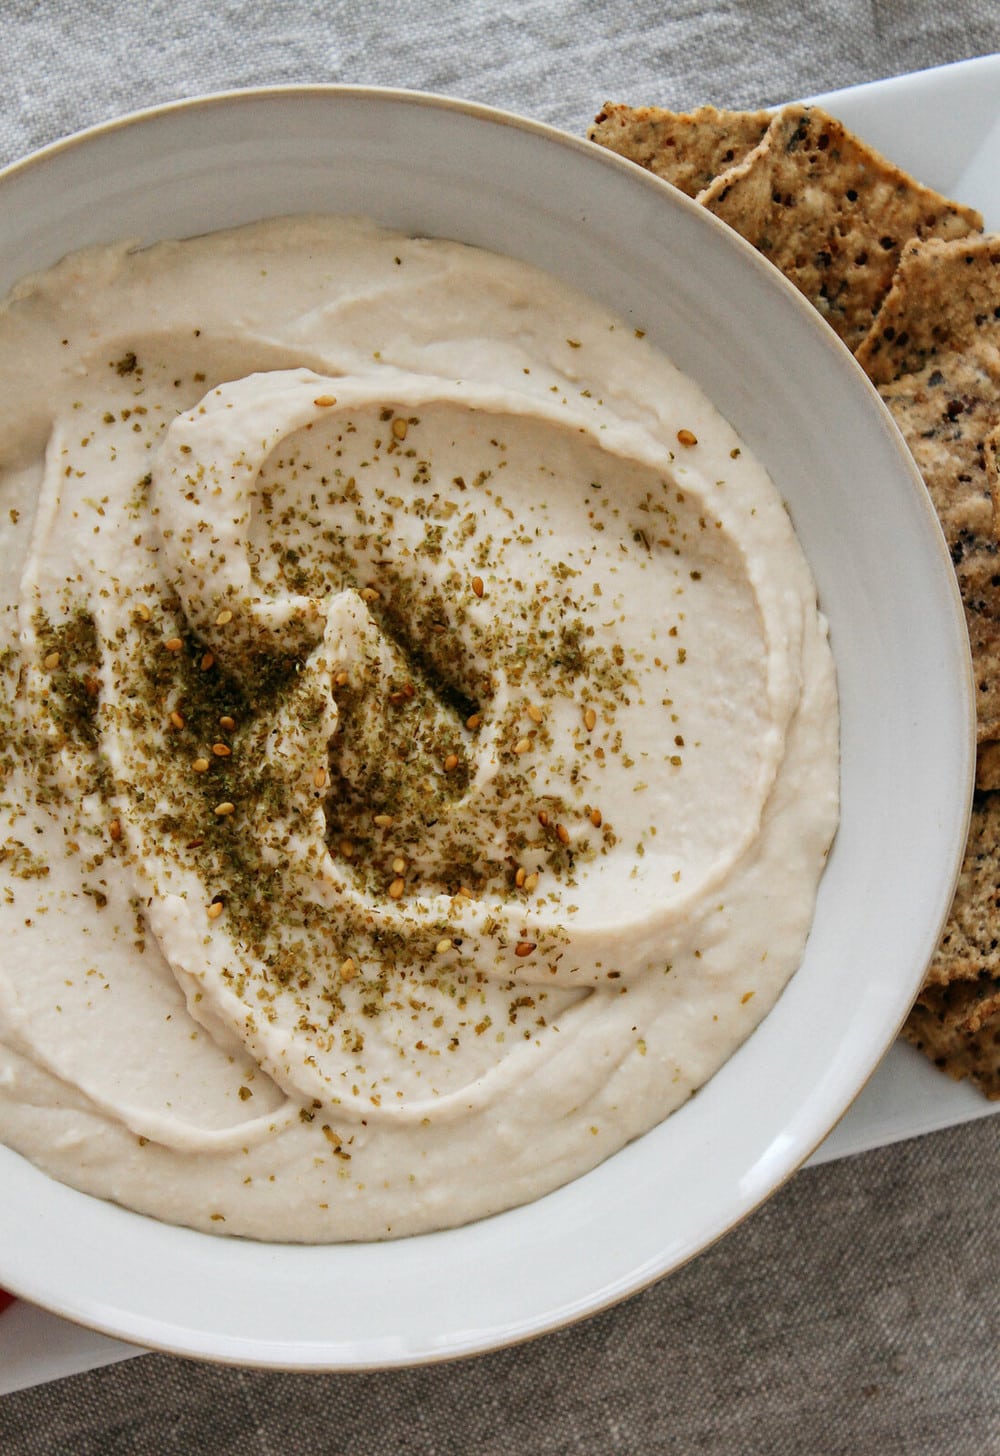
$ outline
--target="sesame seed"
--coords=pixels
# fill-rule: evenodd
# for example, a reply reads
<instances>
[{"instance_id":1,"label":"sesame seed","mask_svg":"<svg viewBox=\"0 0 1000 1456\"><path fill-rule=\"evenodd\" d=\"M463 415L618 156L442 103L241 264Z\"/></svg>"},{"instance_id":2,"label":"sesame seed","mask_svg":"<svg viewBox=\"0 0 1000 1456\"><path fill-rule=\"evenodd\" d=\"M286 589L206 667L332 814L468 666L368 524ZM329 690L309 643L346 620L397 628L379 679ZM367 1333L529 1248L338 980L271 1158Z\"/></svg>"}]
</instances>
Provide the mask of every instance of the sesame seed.
<instances>
[{"instance_id":1,"label":"sesame seed","mask_svg":"<svg viewBox=\"0 0 1000 1456\"><path fill-rule=\"evenodd\" d=\"M525 941L519 941L514 948L514 954L519 958L525 958L530 955L537 947L536 943Z\"/></svg>"},{"instance_id":2,"label":"sesame seed","mask_svg":"<svg viewBox=\"0 0 1000 1456\"><path fill-rule=\"evenodd\" d=\"M355 978L357 974L357 967L355 961L349 956L344 959L339 968L339 972L340 976L343 981L349 981Z\"/></svg>"},{"instance_id":3,"label":"sesame seed","mask_svg":"<svg viewBox=\"0 0 1000 1456\"><path fill-rule=\"evenodd\" d=\"M202 657L200 665L202 671L207 671L213 667L215 660L214 655L210 652L206 652Z\"/></svg>"},{"instance_id":4,"label":"sesame seed","mask_svg":"<svg viewBox=\"0 0 1000 1456\"><path fill-rule=\"evenodd\" d=\"M564 824L557 824L556 829L556 833L559 840L563 845L568 845L570 841L570 835L568 830Z\"/></svg>"},{"instance_id":5,"label":"sesame seed","mask_svg":"<svg viewBox=\"0 0 1000 1456\"><path fill-rule=\"evenodd\" d=\"M207 906L207 912L208 918L213 920L219 917L223 912L224 908L224 904L221 900L215 899Z\"/></svg>"},{"instance_id":6,"label":"sesame seed","mask_svg":"<svg viewBox=\"0 0 1000 1456\"><path fill-rule=\"evenodd\" d=\"M218 757L227 757L231 756L232 752L231 748L227 745L221 742L217 742L212 745L212 753Z\"/></svg>"},{"instance_id":7,"label":"sesame seed","mask_svg":"<svg viewBox=\"0 0 1000 1456\"><path fill-rule=\"evenodd\" d=\"M472 589L477 598L482 598L484 594L484 584L481 577L475 576L472 580Z\"/></svg>"},{"instance_id":8,"label":"sesame seed","mask_svg":"<svg viewBox=\"0 0 1000 1456\"><path fill-rule=\"evenodd\" d=\"M529 718L536 724L541 724L544 716L543 710L540 706L532 704L527 707L526 711Z\"/></svg>"},{"instance_id":9,"label":"sesame seed","mask_svg":"<svg viewBox=\"0 0 1000 1456\"><path fill-rule=\"evenodd\" d=\"M593 707L588 707L584 712L584 723L588 732L593 730L596 726L597 718L596 712Z\"/></svg>"},{"instance_id":10,"label":"sesame seed","mask_svg":"<svg viewBox=\"0 0 1000 1456\"><path fill-rule=\"evenodd\" d=\"M697 445L698 441L694 433L688 429L682 429L677 431L677 439L680 444L686 448L689 448Z\"/></svg>"},{"instance_id":11,"label":"sesame seed","mask_svg":"<svg viewBox=\"0 0 1000 1456\"><path fill-rule=\"evenodd\" d=\"M459 760L457 754L451 753L445 758L443 766L446 772L449 772L453 770L458 766Z\"/></svg>"},{"instance_id":12,"label":"sesame seed","mask_svg":"<svg viewBox=\"0 0 1000 1456\"><path fill-rule=\"evenodd\" d=\"M343 686L347 684L349 680L349 676L346 670L340 670L335 676L334 681L337 686Z\"/></svg>"},{"instance_id":13,"label":"sesame seed","mask_svg":"<svg viewBox=\"0 0 1000 1456\"><path fill-rule=\"evenodd\" d=\"M355 846L353 842L345 838L340 841L338 846L341 854L346 858L351 858L355 853Z\"/></svg>"},{"instance_id":14,"label":"sesame seed","mask_svg":"<svg viewBox=\"0 0 1000 1456\"><path fill-rule=\"evenodd\" d=\"M174 710L169 713L169 721L174 728L180 730L185 727L185 721L180 712Z\"/></svg>"},{"instance_id":15,"label":"sesame seed","mask_svg":"<svg viewBox=\"0 0 1000 1456\"><path fill-rule=\"evenodd\" d=\"M370 603L381 599L381 593L375 588L369 586L362 589L360 594L363 600Z\"/></svg>"},{"instance_id":16,"label":"sesame seed","mask_svg":"<svg viewBox=\"0 0 1000 1456\"><path fill-rule=\"evenodd\" d=\"M312 779L314 787L318 789L322 788L326 785L327 779L327 772L322 766L318 766L313 773Z\"/></svg>"},{"instance_id":17,"label":"sesame seed","mask_svg":"<svg viewBox=\"0 0 1000 1456\"><path fill-rule=\"evenodd\" d=\"M393 824L393 816L385 813L380 813L373 816L373 821L375 825L381 828L390 828Z\"/></svg>"},{"instance_id":18,"label":"sesame seed","mask_svg":"<svg viewBox=\"0 0 1000 1456\"><path fill-rule=\"evenodd\" d=\"M447 938L443 938L437 942L435 949L436 954L440 955L444 955L453 948L453 942Z\"/></svg>"},{"instance_id":19,"label":"sesame seed","mask_svg":"<svg viewBox=\"0 0 1000 1456\"><path fill-rule=\"evenodd\" d=\"M55 651L50 653L44 658L43 665L45 669L51 671L59 667L60 659L60 653Z\"/></svg>"},{"instance_id":20,"label":"sesame seed","mask_svg":"<svg viewBox=\"0 0 1000 1456\"><path fill-rule=\"evenodd\" d=\"M144 603L139 603L136 608L136 615L144 622L149 622L151 619L151 612L148 606Z\"/></svg>"},{"instance_id":21,"label":"sesame seed","mask_svg":"<svg viewBox=\"0 0 1000 1456\"><path fill-rule=\"evenodd\" d=\"M549 814L545 809L539 811L537 816L539 824L544 828L549 826Z\"/></svg>"},{"instance_id":22,"label":"sesame seed","mask_svg":"<svg viewBox=\"0 0 1000 1456\"><path fill-rule=\"evenodd\" d=\"M529 893L533 891L538 886L539 876L537 872L533 872L527 875L524 884L524 889Z\"/></svg>"},{"instance_id":23,"label":"sesame seed","mask_svg":"<svg viewBox=\"0 0 1000 1456\"><path fill-rule=\"evenodd\" d=\"M596 828L601 827L603 820L601 811L597 808L593 808L589 815L591 824Z\"/></svg>"},{"instance_id":24,"label":"sesame seed","mask_svg":"<svg viewBox=\"0 0 1000 1456\"><path fill-rule=\"evenodd\" d=\"M482 723L482 715L478 713L473 713L466 721L465 725L468 729L473 731L479 728Z\"/></svg>"},{"instance_id":25,"label":"sesame seed","mask_svg":"<svg viewBox=\"0 0 1000 1456\"><path fill-rule=\"evenodd\" d=\"M219 720L220 727L225 731L230 732L235 730L236 724L234 719L228 715L223 715Z\"/></svg>"},{"instance_id":26,"label":"sesame seed","mask_svg":"<svg viewBox=\"0 0 1000 1456\"><path fill-rule=\"evenodd\" d=\"M181 638L176 636L170 638L165 641L164 646L167 651L176 652L181 650L183 644Z\"/></svg>"},{"instance_id":27,"label":"sesame seed","mask_svg":"<svg viewBox=\"0 0 1000 1456\"><path fill-rule=\"evenodd\" d=\"M336 397L328 394L324 394L314 398L314 405L318 407L328 407L336 405L337 402Z\"/></svg>"},{"instance_id":28,"label":"sesame seed","mask_svg":"<svg viewBox=\"0 0 1000 1456\"><path fill-rule=\"evenodd\" d=\"M397 416L392 423L392 432L395 439L402 441L406 439L408 428L408 423L406 419Z\"/></svg>"},{"instance_id":29,"label":"sesame seed","mask_svg":"<svg viewBox=\"0 0 1000 1456\"><path fill-rule=\"evenodd\" d=\"M523 887L527 877L527 873L524 867L520 865L515 874L515 885L519 888Z\"/></svg>"},{"instance_id":30,"label":"sesame seed","mask_svg":"<svg viewBox=\"0 0 1000 1456\"><path fill-rule=\"evenodd\" d=\"M235 805L229 801L225 801L215 806L214 813L220 817L226 817L235 813Z\"/></svg>"},{"instance_id":31,"label":"sesame seed","mask_svg":"<svg viewBox=\"0 0 1000 1456\"><path fill-rule=\"evenodd\" d=\"M407 867L405 859L401 857L396 857L392 862L392 869L396 875L402 875L405 871Z\"/></svg>"},{"instance_id":32,"label":"sesame seed","mask_svg":"<svg viewBox=\"0 0 1000 1456\"><path fill-rule=\"evenodd\" d=\"M192 764L192 768L195 772L200 773L207 772L210 766L209 760L203 757L199 757L194 760Z\"/></svg>"},{"instance_id":33,"label":"sesame seed","mask_svg":"<svg viewBox=\"0 0 1000 1456\"><path fill-rule=\"evenodd\" d=\"M215 626L224 626L233 620L233 612L228 609L222 609L215 620Z\"/></svg>"},{"instance_id":34,"label":"sesame seed","mask_svg":"<svg viewBox=\"0 0 1000 1456\"><path fill-rule=\"evenodd\" d=\"M122 827L119 819L114 818L109 822L108 829L109 835L112 841L119 842L122 838Z\"/></svg>"},{"instance_id":35,"label":"sesame seed","mask_svg":"<svg viewBox=\"0 0 1000 1456\"><path fill-rule=\"evenodd\" d=\"M388 893L391 899L399 899L403 895L405 888L405 881L400 877L396 877L390 884L388 888Z\"/></svg>"},{"instance_id":36,"label":"sesame seed","mask_svg":"<svg viewBox=\"0 0 1000 1456\"><path fill-rule=\"evenodd\" d=\"M515 754L522 755L530 751L532 746L529 738L526 737L519 740L514 746L513 750Z\"/></svg>"}]
</instances>

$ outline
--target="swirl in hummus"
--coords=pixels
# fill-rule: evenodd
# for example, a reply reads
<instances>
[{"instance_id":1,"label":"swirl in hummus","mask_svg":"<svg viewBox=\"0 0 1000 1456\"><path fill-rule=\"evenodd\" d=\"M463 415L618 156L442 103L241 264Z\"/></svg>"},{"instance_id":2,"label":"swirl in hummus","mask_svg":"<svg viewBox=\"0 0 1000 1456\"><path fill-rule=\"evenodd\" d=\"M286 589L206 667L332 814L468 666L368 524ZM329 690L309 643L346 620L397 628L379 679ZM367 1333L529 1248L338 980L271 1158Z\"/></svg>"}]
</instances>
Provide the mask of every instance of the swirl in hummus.
<instances>
[{"instance_id":1,"label":"swirl in hummus","mask_svg":"<svg viewBox=\"0 0 1000 1456\"><path fill-rule=\"evenodd\" d=\"M774 485L698 389L624 322L527 266L448 242L406 239L353 219L292 218L137 252L126 245L84 252L23 283L0 311L0 476L3 566L0 863L5 954L0 972L0 1139L68 1183L150 1214L211 1231L282 1240L364 1240L454 1225L538 1196L580 1174L667 1116L717 1069L769 1009L801 958L838 809L837 713L832 661L810 574Z\"/></svg>"}]
</instances>

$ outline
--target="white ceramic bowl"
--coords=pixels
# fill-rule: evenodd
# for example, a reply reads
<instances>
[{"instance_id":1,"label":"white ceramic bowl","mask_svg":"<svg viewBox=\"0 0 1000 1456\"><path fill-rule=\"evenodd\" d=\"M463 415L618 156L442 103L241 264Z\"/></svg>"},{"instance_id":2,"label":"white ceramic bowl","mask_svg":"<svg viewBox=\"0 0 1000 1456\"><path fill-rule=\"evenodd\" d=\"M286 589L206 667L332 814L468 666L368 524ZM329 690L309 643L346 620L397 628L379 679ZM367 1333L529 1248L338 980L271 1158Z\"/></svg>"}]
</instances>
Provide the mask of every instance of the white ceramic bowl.
<instances>
[{"instance_id":1,"label":"white ceramic bowl","mask_svg":"<svg viewBox=\"0 0 1000 1456\"><path fill-rule=\"evenodd\" d=\"M144 241L210 231L273 214L312 211L366 213L395 228L475 243L538 264L638 322L702 386L767 465L789 506L830 620L842 709L842 818L803 965L766 1021L701 1092L670 1119L576 1182L530 1205L456 1230L385 1244L302 1248L221 1239L161 1224L58 1185L13 1153L0 1148L0 1283L47 1308L142 1345L238 1363L321 1369L390 1366L466 1354L542 1332L614 1302L690 1258L745 1216L804 1160L844 1112L891 1043L918 987L949 905L966 831L973 765L973 695L964 620L944 542L917 474L872 388L825 324L766 262L716 220L658 180L596 146L488 109L410 93L342 88L277 89L183 102L100 128L40 153L0 175L0 294L19 277L83 245L132 235Z\"/></svg>"}]
</instances>

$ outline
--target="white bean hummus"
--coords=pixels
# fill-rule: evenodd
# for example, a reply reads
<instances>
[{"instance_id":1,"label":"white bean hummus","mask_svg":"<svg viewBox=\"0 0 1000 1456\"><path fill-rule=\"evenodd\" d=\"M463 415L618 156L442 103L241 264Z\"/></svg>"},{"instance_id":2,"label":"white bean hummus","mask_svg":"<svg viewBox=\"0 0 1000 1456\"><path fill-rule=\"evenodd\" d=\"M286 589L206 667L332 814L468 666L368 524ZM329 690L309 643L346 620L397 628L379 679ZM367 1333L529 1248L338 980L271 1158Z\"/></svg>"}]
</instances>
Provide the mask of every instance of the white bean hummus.
<instances>
[{"instance_id":1,"label":"white bean hummus","mask_svg":"<svg viewBox=\"0 0 1000 1456\"><path fill-rule=\"evenodd\" d=\"M449 242L407 239L356 220L296 217L179 243L89 250L23 282L0 310L0 668L0 1140L68 1184L152 1215L205 1230L272 1240L369 1240L455 1225L537 1197L586 1171L683 1104L755 1028L800 962L838 812L838 725L833 664L810 573L776 489L711 403L631 326L528 266Z\"/></svg>"}]
</instances>

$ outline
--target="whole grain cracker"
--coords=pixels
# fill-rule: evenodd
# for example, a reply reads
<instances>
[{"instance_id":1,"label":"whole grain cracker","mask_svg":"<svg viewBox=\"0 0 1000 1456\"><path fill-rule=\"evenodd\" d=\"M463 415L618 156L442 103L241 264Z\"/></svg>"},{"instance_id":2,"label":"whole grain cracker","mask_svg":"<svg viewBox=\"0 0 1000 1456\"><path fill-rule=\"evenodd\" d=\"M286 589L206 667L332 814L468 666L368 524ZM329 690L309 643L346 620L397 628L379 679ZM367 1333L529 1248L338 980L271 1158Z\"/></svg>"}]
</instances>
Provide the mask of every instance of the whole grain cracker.
<instances>
[{"instance_id":1,"label":"whole grain cracker","mask_svg":"<svg viewBox=\"0 0 1000 1456\"><path fill-rule=\"evenodd\" d=\"M983 791L1000 789L1000 740L982 741L978 746L976 768L976 788Z\"/></svg>"},{"instance_id":2,"label":"whole grain cracker","mask_svg":"<svg viewBox=\"0 0 1000 1456\"><path fill-rule=\"evenodd\" d=\"M939 357L920 370L881 384L878 391L892 414L920 470L950 547L969 533L988 539L994 535L994 502L983 444L1000 424L1000 368L994 369L992 359L979 359L972 350L968 354L952 353Z\"/></svg>"},{"instance_id":3,"label":"whole grain cracker","mask_svg":"<svg viewBox=\"0 0 1000 1456\"><path fill-rule=\"evenodd\" d=\"M921 990L903 1029L905 1037L955 1080L968 1078L990 1098L1000 1098L1000 793L977 793L974 799L967 846L949 920Z\"/></svg>"},{"instance_id":4,"label":"whole grain cracker","mask_svg":"<svg viewBox=\"0 0 1000 1456\"><path fill-rule=\"evenodd\" d=\"M884 309L871 334L885 347L859 352L881 378L878 387L919 466L944 531L958 580L970 636L977 706L977 787L964 859L949 918L903 1033L953 1079L967 1078L991 1098L1000 1098L1000 792L1000 663L1000 553L995 526L998 489L997 445L1000 440L1000 324L989 298L1000 304L1000 272L988 261L999 240L985 239L974 248L927 244L908 250L902 282L894 286L889 323ZM970 265L979 285L968 290L952 286ZM977 262L954 268L971 251ZM935 281L928 291L920 283L927 275Z\"/></svg>"},{"instance_id":5,"label":"whole grain cracker","mask_svg":"<svg viewBox=\"0 0 1000 1456\"><path fill-rule=\"evenodd\" d=\"M956 549L952 552L960 591L965 609L971 647L977 717L977 743L982 744L1000 739L1000 549L995 539L974 538L965 543L960 555Z\"/></svg>"},{"instance_id":6,"label":"whole grain cracker","mask_svg":"<svg viewBox=\"0 0 1000 1456\"><path fill-rule=\"evenodd\" d=\"M925 988L944 986L954 982L976 983L984 978L1000 982L1000 793L977 793L974 797L968 840L949 918L925 977Z\"/></svg>"},{"instance_id":7,"label":"whole grain cracker","mask_svg":"<svg viewBox=\"0 0 1000 1456\"><path fill-rule=\"evenodd\" d=\"M1000 980L985 978L989 983L985 988L959 982L946 986L929 988L913 1007L903 1029L903 1035L934 1062L936 1066L957 1081L967 1078L991 1100L1000 1100L1000 1009ZM971 1014L965 1014L974 1002L979 1009ZM994 1009L987 1014L985 1009L992 1005Z\"/></svg>"},{"instance_id":8,"label":"whole grain cracker","mask_svg":"<svg viewBox=\"0 0 1000 1456\"><path fill-rule=\"evenodd\" d=\"M970 640L976 689L977 739L983 744L1000 739L1000 549L994 527L994 502L984 445L1000 425L1000 359L991 349L979 350L980 336L973 336L967 353L940 354L917 372L880 385L880 391L918 465L943 529L959 584ZM985 763L979 784L988 788L993 783Z\"/></svg>"},{"instance_id":9,"label":"whole grain cracker","mask_svg":"<svg viewBox=\"0 0 1000 1456\"><path fill-rule=\"evenodd\" d=\"M856 358L876 385L919 371L943 354L974 351L974 357L995 366L1000 362L1000 235L989 234L950 242L935 239L910 242L903 251L891 288L877 318L856 350Z\"/></svg>"},{"instance_id":10,"label":"whole grain cracker","mask_svg":"<svg viewBox=\"0 0 1000 1456\"><path fill-rule=\"evenodd\" d=\"M914 237L961 238L982 228L981 215L921 185L855 137L819 107L788 106L775 116L761 142L740 162L716 177L697 198L768 257L805 294L852 350L864 339L889 290L902 248Z\"/></svg>"},{"instance_id":11,"label":"whole grain cracker","mask_svg":"<svg viewBox=\"0 0 1000 1456\"><path fill-rule=\"evenodd\" d=\"M1000 427L985 438L983 445L984 468L990 493L993 512L993 534L995 539L1000 539ZM981 738L977 754L976 785L979 790L1000 789L1000 742L995 738L989 742Z\"/></svg>"},{"instance_id":12,"label":"whole grain cracker","mask_svg":"<svg viewBox=\"0 0 1000 1456\"><path fill-rule=\"evenodd\" d=\"M916 459L947 537L966 611L976 672L979 739L977 787L1000 788L1000 565L996 546L1000 512L1000 359L993 323L1000 320L1000 293L994 272L1000 240L968 236L982 228L980 215L921 187L816 109L787 108L753 144L760 113L750 113L750 128L739 132L733 114L700 109L700 132L672 114L606 107L590 135L691 191L698 176L716 172L697 197L769 256L831 322L878 384ZM978 792L974 803L969 840L949 920L903 1033L953 1077L968 1077L992 1098L1000 1095L1000 793ZM733 136L747 149L719 172ZM680 142L692 138L687 162Z\"/></svg>"},{"instance_id":13,"label":"whole grain cracker","mask_svg":"<svg viewBox=\"0 0 1000 1456\"><path fill-rule=\"evenodd\" d=\"M949 918L923 985L902 1031L905 1037L955 1080L967 1078L990 1098L1000 1098L1000 793L980 792L975 795L966 850Z\"/></svg>"},{"instance_id":14,"label":"whole grain cracker","mask_svg":"<svg viewBox=\"0 0 1000 1456\"><path fill-rule=\"evenodd\" d=\"M640 165L694 198L714 177L742 159L759 142L771 123L771 112L727 111L707 105L687 114L650 106L634 108L620 103L606 102L588 131L588 138Z\"/></svg>"},{"instance_id":15,"label":"whole grain cracker","mask_svg":"<svg viewBox=\"0 0 1000 1456\"><path fill-rule=\"evenodd\" d=\"M1000 426L986 437L983 444L984 467L993 510L993 520L994 534L1000 539Z\"/></svg>"},{"instance_id":16,"label":"whole grain cracker","mask_svg":"<svg viewBox=\"0 0 1000 1456\"><path fill-rule=\"evenodd\" d=\"M915 1004L932 1013L936 1024L943 1033L959 1032L965 1035L975 1035L1000 1012L1000 978L983 974L975 978L967 979L955 977L946 983L927 983L923 986Z\"/></svg>"}]
</instances>

